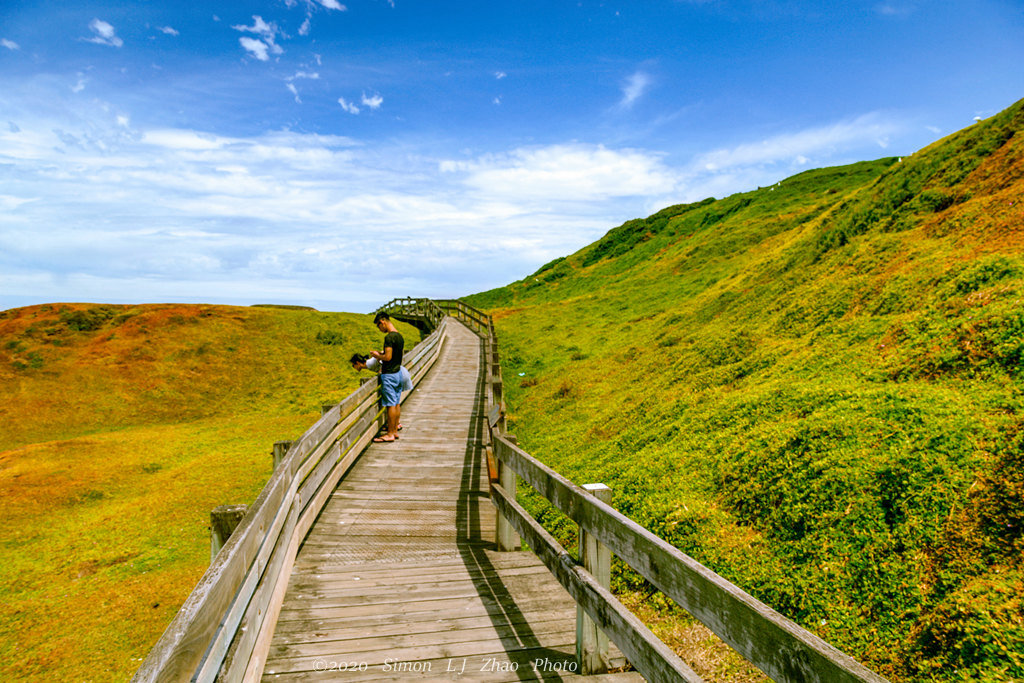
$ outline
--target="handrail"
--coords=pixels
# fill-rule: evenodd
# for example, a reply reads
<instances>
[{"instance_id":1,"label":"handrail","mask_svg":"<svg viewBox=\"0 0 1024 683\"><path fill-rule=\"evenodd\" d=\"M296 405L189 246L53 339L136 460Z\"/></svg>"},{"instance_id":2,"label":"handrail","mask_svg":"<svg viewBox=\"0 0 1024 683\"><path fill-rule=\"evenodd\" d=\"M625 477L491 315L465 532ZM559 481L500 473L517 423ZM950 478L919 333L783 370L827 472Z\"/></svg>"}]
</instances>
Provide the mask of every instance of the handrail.
<instances>
[{"instance_id":1,"label":"handrail","mask_svg":"<svg viewBox=\"0 0 1024 683\"><path fill-rule=\"evenodd\" d=\"M367 382L325 413L289 450L257 498L131 680L141 682L236 680L242 678L259 678L298 548L338 481L376 433L382 414L376 404L376 384ZM447 330L442 318L431 334L413 349L405 363L416 386L439 356Z\"/></svg>"},{"instance_id":2,"label":"handrail","mask_svg":"<svg viewBox=\"0 0 1024 683\"><path fill-rule=\"evenodd\" d=\"M529 545L599 628L607 634L640 672L650 680L700 681L699 677L638 620L516 502L517 475L578 524L581 534L590 534L775 681L863 682L882 683L886 680L852 658L756 599L537 460L516 445L515 438L505 432L505 412L496 337L492 317L459 301L443 301L438 306L459 309L479 323L487 368L486 411L490 444L488 449L492 500L499 511L498 548L510 550L520 545L509 526L528 540Z\"/></svg>"}]
</instances>

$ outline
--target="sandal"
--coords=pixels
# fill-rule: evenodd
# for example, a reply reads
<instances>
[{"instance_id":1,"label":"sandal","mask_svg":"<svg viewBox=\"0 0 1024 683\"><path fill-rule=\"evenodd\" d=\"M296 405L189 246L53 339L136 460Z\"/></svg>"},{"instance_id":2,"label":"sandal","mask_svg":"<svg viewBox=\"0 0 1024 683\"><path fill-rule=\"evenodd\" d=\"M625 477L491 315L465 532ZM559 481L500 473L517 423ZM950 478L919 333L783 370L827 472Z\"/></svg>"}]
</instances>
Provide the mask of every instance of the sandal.
<instances>
[{"instance_id":1,"label":"sandal","mask_svg":"<svg viewBox=\"0 0 1024 683\"><path fill-rule=\"evenodd\" d=\"M398 437L389 438L388 439L386 435L384 436L375 437L373 440L374 443L388 443L396 441Z\"/></svg>"}]
</instances>

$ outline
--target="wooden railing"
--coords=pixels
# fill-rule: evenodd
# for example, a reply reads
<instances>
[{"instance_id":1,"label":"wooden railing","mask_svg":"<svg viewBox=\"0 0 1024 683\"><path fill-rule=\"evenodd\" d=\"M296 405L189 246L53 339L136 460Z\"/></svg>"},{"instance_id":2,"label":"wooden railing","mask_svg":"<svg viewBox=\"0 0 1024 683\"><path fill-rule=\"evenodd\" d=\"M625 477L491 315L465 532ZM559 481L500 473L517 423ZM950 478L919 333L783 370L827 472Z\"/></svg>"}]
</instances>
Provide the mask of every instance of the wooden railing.
<instances>
[{"instance_id":1,"label":"wooden railing","mask_svg":"<svg viewBox=\"0 0 1024 683\"><path fill-rule=\"evenodd\" d=\"M701 681L700 677L626 608L609 590L609 551L695 617L750 662L776 681L819 681L823 683L884 682L882 677L756 599L609 506L606 486L598 485L577 486L517 446L515 437L506 432L502 380L496 335L490 316L462 302L436 302L443 310L456 310L476 323L476 330L483 339L487 385L486 397L492 500L499 512L497 538L499 550L518 550L520 534L578 604L577 655L582 673L598 673L607 667L607 638L614 642L637 670L651 681ZM571 556L516 500L517 480L521 478L579 526L579 560Z\"/></svg>"},{"instance_id":2,"label":"wooden railing","mask_svg":"<svg viewBox=\"0 0 1024 683\"><path fill-rule=\"evenodd\" d=\"M299 546L340 479L377 432L383 413L378 407L376 382L368 382L330 409L289 448L254 503L212 561L211 565L136 673L132 681L203 681L253 679L260 675ZM431 334L408 353L404 363L416 385L436 360L445 338L446 325L442 318Z\"/></svg>"}]
</instances>

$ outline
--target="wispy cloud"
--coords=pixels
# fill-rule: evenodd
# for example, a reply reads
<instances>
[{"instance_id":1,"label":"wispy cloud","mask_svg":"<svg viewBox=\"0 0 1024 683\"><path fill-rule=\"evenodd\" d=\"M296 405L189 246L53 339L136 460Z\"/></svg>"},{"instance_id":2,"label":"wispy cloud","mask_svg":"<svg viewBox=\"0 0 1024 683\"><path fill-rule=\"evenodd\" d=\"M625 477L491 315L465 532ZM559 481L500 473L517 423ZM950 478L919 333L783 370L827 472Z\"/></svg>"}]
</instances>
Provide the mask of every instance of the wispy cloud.
<instances>
[{"instance_id":1,"label":"wispy cloud","mask_svg":"<svg viewBox=\"0 0 1024 683\"><path fill-rule=\"evenodd\" d=\"M247 52L260 61L269 61L269 53L268 55L269 46L260 40L247 37L240 37L239 41L241 45Z\"/></svg>"},{"instance_id":2,"label":"wispy cloud","mask_svg":"<svg viewBox=\"0 0 1024 683\"><path fill-rule=\"evenodd\" d=\"M117 36L114 27L110 24L95 17L90 23L89 26L93 33L93 37L83 39L87 42L110 46L119 48L123 46L123 40Z\"/></svg>"},{"instance_id":3,"label":"wispy cloud","mask_svg":"<svg viewBox=\"0 0 1024 683\"><path fill-rule=\"evenodd\" d=\"M915 12L917 8L912 2L897 2L887 2L881 3L875 6L875 11L879 14L884 16L905 17L909 16Z\"/></svg>"},{"instance_id":4,"label":"wispy cloud","mask_svg":"<svg viewBox=\"0 0 1024 683\"><path fill-rule=\"evenodd\" d=\"M494 75L497 80L501 80L507 77L507 73L503 71L497 71Z\"/></svg>"},{"instance_id":5,"label":"wispy cloud","mask_svg":"<svg viewBox=\"0 0 1024 683\"><path fill-rule=\"evenodd\" d=\"M398 290L451 297L517 280L544 262L582 247L619 223L678 202L729 194L783 179L793 167L830 164L843 150L867 142L880 146L901 124L878 113L677 158L654 150L575 142L522 147L491 154L451 153L445 156L397 143L368 145L345 137L280 131L251 136L229 136L182 128L133 129L133 118L98 104L76 110L75 119L26 120L0 127L0 163L11 170L0 200L0 292L53 300L66 299L68 290L87 300L179 300L235 302L294 301L350 310L368 310ZM354 102L338 98L342 110L352 114L383 104L383 97L368 90ZM307 69L284 81L292 88L317 75ZM389 236L362 250L368 234ZM408 260L409 244L416 244L417 259ZM494 239L478 240L482 225ZM397 279L380 278L382 272L402 273Z\"/></svg>"},{"instance_id":6,"label":"wispy cloud","mask_svg":"<svg viewBox=\"0 0 1024 683\"><path fill-rule=\"evenodd\" d=\"M537 200L562 199L572 201L587 201L605 198L668 193L675 186L676 180L671 170L665 167L660 156L639 150L613 150L603 146L574 143L516 150L504 155L490 156L469 162L446 161L439 166L442 172L463 174L465 184L490 196Z\"/></svg>"},{"instance_id":7,"label":"wispy cloud","mask_svg":"<svg viewBox=\"0 0 1024 683\"><path fill-rule=\"evenodd\" d=\"M300 95L297 86L293 83L297 80L318 80L320 77L319 73L315 72L298 71L292 76L285 79L287 88L293 95L296 103L301 103Z\"/></svg>"},{"instance_id":8,"label":"wispy cloud","mask_svg":"<svg viewBox=\"0 0 1024 683\"><path fill-rule=\"evenodd\" d=\"M0 45L10 50L20 50L20 46L15 42L5 38L6 39L0 39Z\"/></svg>"},{"instance_id":9,"label":"wispy cloud","mask_svg":"<svg viewBox=\"0 0 1024 683\"><path fill-rule=\"evenodd\" d=\"M353 103L349 102L342 97L338 97L338 102L342 109L347 112L354 115L360 112L359 108Z\"/></svg>"},{"instance_id":10,"label":"wispy cloud","mask_svg":"<svg viewBox=\"0 0 1024 683\"><path fill-rule=\"evenodd\" d=\"M261 16L253 15L253 26L235 25L232 28L238 31L252 33L260 37L258 38L243 37L238 40L246 51L260 61L269 61L269 54L280 55L285 51L275 42L280 31L275 23L269 23L263 20Z\"/></svg>"},{"instance_id":11,"label":"wispy cloud","mask_svg":"<svg viewBox=\"0 0 1024 683\"><path fill-rule=\"evenodd\" d=\"M160 27L157 27L157 30L167 35L174 36L178 36L181 34L177 30L172 27L168 26L164 26Z\"/></svg>"},{"instance_id":12,"label":"wispy cloud","mask_svg":"<svg viewBox=\"0 0 1024 683\"><path fill-rule=\"evenodd\" d=\"M873 143L881 150L886 149L892 136L905 128L904 124L873 112L853 119L791 133L785 133L753 143L744 143L731 148L718 149L702 155L697 160L698 165L709 171L720 171L739 166L768 165L793 162L803 159L805 164L811 158L823 158L852 147Z\"/></svg>"},{"instance_id":13,"label":"wispy cloud","mask_svg":"<svg viewBox=\"0 0 1024 683\"><path fill-rule=\"evenodd\" d=\"M651 77L646 73L642 71L637 71L628 78L622 88L622 97L619 103L620 107L625 108L630 108L638 99L644 95L652 83Z\"/></svg>"}]
</instances>

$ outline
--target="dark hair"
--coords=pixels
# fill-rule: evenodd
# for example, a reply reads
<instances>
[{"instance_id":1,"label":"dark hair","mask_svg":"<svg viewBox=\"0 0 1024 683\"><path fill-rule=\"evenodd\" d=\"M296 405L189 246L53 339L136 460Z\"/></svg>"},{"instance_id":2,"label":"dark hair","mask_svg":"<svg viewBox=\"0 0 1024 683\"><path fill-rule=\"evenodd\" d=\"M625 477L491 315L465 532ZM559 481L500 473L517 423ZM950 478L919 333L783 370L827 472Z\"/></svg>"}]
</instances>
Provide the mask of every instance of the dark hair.
<instances>
[{"instance_id":1,"label":"dark hair","mask_svg":"<svg viewBox=\"0 0 1024 683\"><path fill-rule=\"evenodd\" d=\"M368 360L368 356L358 353L354 353L350 360L350 364L360 363L364 363Z\"/></svg>"},{"instance_id":2,"label":"dark hair","mask_svg":"<svg viewBox=\"0 0 1024 683\"><path fill-rule=\"evenodd\" d=\"M382 311L377 313L374 319L374 325L378 325L381 320L390 320L390 316L385 312Z\"/></svg>"}]
</instances>

